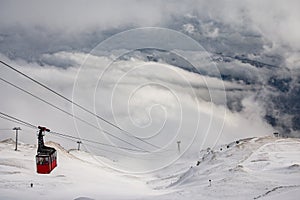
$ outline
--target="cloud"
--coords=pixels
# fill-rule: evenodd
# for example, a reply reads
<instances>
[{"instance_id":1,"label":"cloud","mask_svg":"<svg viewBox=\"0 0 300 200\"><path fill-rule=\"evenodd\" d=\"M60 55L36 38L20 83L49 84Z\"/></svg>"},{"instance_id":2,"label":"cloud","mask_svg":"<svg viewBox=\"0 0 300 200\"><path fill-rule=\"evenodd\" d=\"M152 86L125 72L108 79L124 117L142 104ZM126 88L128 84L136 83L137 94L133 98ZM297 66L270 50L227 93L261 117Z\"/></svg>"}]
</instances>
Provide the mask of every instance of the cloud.
<instances>
[{"instance_id":1,"label":"cloud","mask_svg":"<svg viewBox=\"0 0 300 200\"><path fill-rule=\"evenodd\" d=\"M16 66L23 71L83 105L90 110L99 112L107 119L116 122L135 133L147 137L160 131L163 137L152 140L162 145L167 140L174 143L172 136L179 131L184 147L193 139L193 131L197 126L196 118L200 117L199 137L195 142L195 150L201 146L212 146L217 140L225 118L221 142L249 136L271 133L273 129L262 118L275 107L272 100L279 95L287 95L278 90L277 86L269 84L271 76L278 77L278 83L286 84L297 92L300 42L298 38L300 34L298 1L238 1L207 1L201 0L167 1L124 1L120 0L110 1L59 1L43 2L30 0L25 2L2 1L0 8L0 58ZM159 62L148 62L140 57L118 60L98 82L101 74L118 52L106 52L105 56L89 55L89 59L79 73L79 68L90 51L99 43L117 33L131 28L153 26L170 28L186 34L197 41L210 52L209 56L221 58L222 62L217 62L225 84L228 105L232 111L228 110L222 102L211 103L206 83L214 92L215 97L222 97L221 81L218 77L218 71L211 69L212 62L201 54L184 51L184 56L189 56L194 62L203 64L198 66L199 73L194 73L182 62L173 67L168 60L158 59ZM0 110L37 124L57 128L62 132L77 135L76 131L88 138L96 138L100 141L108 139L98 131L84 123L77 121L77 127L73 123L73 119L16 90L1 82L2 101ZM8 70L1 68L1 76L71 112L72 106L44 90L21 78ZM75 114L95 125L99 124L116 135L120 133L77 108L73 108ZM276 66L275 68L255 67L249 63L234 59L236 55ZM282 114L284 123L292 124L293 120L290 115ZM35 136L21 137L25 142L35 141ZM125 145L117 139L109 138L118 145ZM3 127L15 125L1 120ZM141 143L123 134L122 138ZM65 146L70 147L74 144L64 141ZM172 38L166 38L165 43L170 43ZM208 128L210 135L205 137ZM259 104L266 101L269 105ZM240 131L241 125L246 130ZM176 145L169 148L175 150ZM129 41L119 41L124 44ZM133 70L133 65L139 67ZM296 73L289 74L289 70Z\"/></svg>"},{"instance_id":2,"label":"cloud","mask_svg":"<svg viewBox=\"0 0 300 200\"><path fill-rule=\"evenodd\" d=\"M29 27L48 27L50 31L53 30L59 30L63 32L84 31L91 28L100 28L105 29L120 26L129 23L134 23L138 24L142 23L150 25L161 20L162 13L160 7L161 3L157 1L150 2L146 1L133 1L130 3L118 0L114 1L103 0L101 1L90 1L88 2L79 0L75 1L66 1L62 2L58 1L46 2L32 0L27 2L3 1L1 8L1 24L7 25L14 24L12 25L18 24Z\"/></svg>"},{"instance_id":3,"label":"cloud","mask_svg":"<svg viewBox=\"0 0 300 200\"><path fill-rule=\"evenodd\" d=\"M196 129L195 120L199 112L205 119L215 112L213 118L217 119L219 130L224 118L224 105L217 106L206 102L214 92L218 96L219 85L220 79L206 77L165 64L153 63L141 61L118 61L107 71L105 67L111 60L106 57L91 57L80 70L79 66L86 55L62 52L52 56L70 60L75 66L64 69L46 65L42 67L35 63L29 64L22 60L12 61L2 56L3 59L16 66L21 65L22 71L77 102L90 110L95 110L105 118L111 121L115 121L123 127L132 131L149 133L164 127L161 122L166 121L174 125L183 120L183 124L188 124ZM57 127L64 132L76 134L73 124L72 118L3 83L0 90L7 95L2 98L1 110L34 123L40 123L52 127ZM18 77L12 71L2 68L1 77L5 78L12 82L70 112L72 111L71 105L44 89L23 78ZM75 114L97 125L94 117L75 107ZM79 122L80 134L90 130L91 135L97 131ZM241 85L225 82L226 89L243 88ZM143 126L151 123L148 131L135 126ZM110 127L101 123L106 128L113 131ZM209 87L210 93L207 92L207 83ZM98 76L105 71L102 77ZM207 126L204 122L201 127ZM256 107L251 107L251 112ZM257 114L259 120L261 115Z\"/></svg>"},{"instance_id":4,"label":"cloud","mask_svg":"<svg viewBox=\"0 0 300 200\"><path fill-rule=\"evenodd\" d=\"M46 53L54 53L60 51L89 51L100 42L115 33L135 27L145 27L149 26L170 27L176 30L186 29L193 26L194 31L202 31L204 35L197 39L205 44L205 40L216 41L216 46L219 42L226 44L226 40L232 40L229 45L233 45L235 40L242 45L244 41L249 40L245 48L255 42L255 37L249 37L249 34L263 36L263 40L256 40L260 43L275 48L279 46L287 46L298 51L300 47L298 36L300 34L299 21L300 15L297 9L299 5L298 1L292 0L285 2L268 0L263 2L257 1L206 1L200 0L186 1L135 1L125 2L121 0L110 1L106 0L88 2L79 0L62 2L58 1L44 2L32 0L26 2L2 1L0 9L0 24L1 28L0 35L0 51L11 57L21 57L29 61L37 61L40 55ZM184 17L192 19L193 24L182 21ZM200 24L200 30L196 27L197 23Z\"/></svg>"}]
</instances>

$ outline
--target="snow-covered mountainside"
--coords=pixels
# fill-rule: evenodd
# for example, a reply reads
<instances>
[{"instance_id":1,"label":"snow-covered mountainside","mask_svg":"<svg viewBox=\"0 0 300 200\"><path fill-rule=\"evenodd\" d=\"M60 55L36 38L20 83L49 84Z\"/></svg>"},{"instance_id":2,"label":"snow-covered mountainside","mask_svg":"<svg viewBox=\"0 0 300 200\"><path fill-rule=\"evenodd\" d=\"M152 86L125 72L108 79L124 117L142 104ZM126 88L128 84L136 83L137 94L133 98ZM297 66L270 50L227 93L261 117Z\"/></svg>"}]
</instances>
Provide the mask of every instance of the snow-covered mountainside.
<instances>
[{"instance_id":1,"label":"snow-covered mountainside","mask_svg":"<svg viewBox=\"0 0 300 200\"><path fill-rule=\"evenodd\" d=\"M156 185L160 188L166 188L175 190L176 192L172 194L165 195L160 199L298 199L297 195L300 195L300 140L294 139L279 139L268 137L262 138L254 138L246 139L223 146L219 149L213 150L209 149L202 152L198 163L193 163L189 169L182 169L176 172L179 168L166 175L162 175L159 179L153 180L151 184Z\"/></svg>"},{"instance_id":2,"label":"snow-covered mountainside","mask_svg":"<svg viewBox=\"0 0 300 200\"><path fill-rule=\"evenodd\" d=\"M1 154L0 163L0 199L32 199L37 198L42 199L128 199L141 198L145 196L156 194L149 188L137 177L127 177L110 170L99 163L94 162L90 154L83 152L74 151L68 152L55 143L49 143L48 145L55 147L58 152L58 167L48 175L37 174L35 163L36 145L19 144L18 151L14 151L14 143L11 139L0 143L0 150ZM32 182L34 187L29 186Z\"/></svg>"},{"instance_id":3,"label":"snow-covered mountainside","mask_svg":"<svg viewBox=\"0 0 300 200\"><path fill-rule=\"evenodd\" d=\"M300 199L300 22L300 1L248 0L213 1L201 0L133 1L111 0L91 1L73 0L44 2L32 0L22 1L1 0L0 7L0 88L1 93L0 114L0 199L159 199ZM58 167L48 175L37 174L35 160L36 148L35 144L37 127L40 131L50 129L47 135L48 144L58 150ZM18 151L14 151L14 141L6 138L14 137L21 142ZM39 132L39 143L43 145L41 132ZM74 150L77 145L81 151Z\"/></svg>"},{"instance_id":4,"label":"snow-covered mountainside","mask_svg":"<svg viewBox=\"0 0 300 200\"><path fill-rule=\"evenodd\" d=\"M11 139L0 143L0 199L111 199L240 199L298 199L300 192L300 139L265 137L262 138L252 138L235 141L229 144L199 152L199 160L191 160L187 154L176 163L162 170L151 174L135 175L121 174L106 167L95 161L92 155L86 152L72 150L68 152L55 143L48 144L58 149L58 167L49 175L40 175L35 172L35 161L36 145L19 144L19 151L14 151L14 143ZM33 182L33 187L29 186Z\"/></svg>"}]
</instances>

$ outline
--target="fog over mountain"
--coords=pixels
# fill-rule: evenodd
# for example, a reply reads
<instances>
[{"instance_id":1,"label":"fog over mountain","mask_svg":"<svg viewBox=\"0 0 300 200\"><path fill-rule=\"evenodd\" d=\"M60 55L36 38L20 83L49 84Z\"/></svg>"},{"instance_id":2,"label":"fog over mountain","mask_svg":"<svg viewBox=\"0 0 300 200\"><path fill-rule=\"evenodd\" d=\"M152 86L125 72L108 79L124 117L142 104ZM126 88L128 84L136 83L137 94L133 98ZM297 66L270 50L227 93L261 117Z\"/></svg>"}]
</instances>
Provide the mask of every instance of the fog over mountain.
<instances>
[{"instance_id":1,"label":"fog over mountain","mask_svg":"<svg viewBox=\"0 0 300 200\"><path fill-rule=\"evenodd\" d=\"M72 86L73 79L53 77L56 81L50 80L46 73L69 72L72 77L76 76L75 68L81 65L84 61L84 57L100 43L118 33L135 28L150 27L157 27L166 28L177 31L190 37L199 43L207 52L212 62L216 64L220 72L220 77L213 74L209 68L196 68L185 60L167 51L156 49L138 49L119 58L118 62L129 61L133 59L145 62L168 64L183 70L211 78L221 79L225 82L226 100L226 106L233 113L247 113L251 106L265 122L281 133L288 136L300 137L300 36L300 24L299 1L295 0L281 1L277 0L255 1L248 0L244 1L216 1L193 0L175 1L171 0L161 1L140 1L136 0L128 1L117 0L111 1L106 0L96 1L53 1L49 2L35 1L17 1L1 0L0 5L0 58L6 62L21 66L29 73L35 73L40 79L70 95L73 91L65 85ZM3 89L2 94L7 96L13 92ZM197 55L189 55L190 59L201 60ZM113 55L112 51L107 54L109 59ZM56 84L62 82L63 87ZM39 73L44 69L48 72ZM8 74L4 70L1 74ZM202 97L206 102L210 100ZM3 105L9 104L5 101Z\"/></svg>"}]
</instances>

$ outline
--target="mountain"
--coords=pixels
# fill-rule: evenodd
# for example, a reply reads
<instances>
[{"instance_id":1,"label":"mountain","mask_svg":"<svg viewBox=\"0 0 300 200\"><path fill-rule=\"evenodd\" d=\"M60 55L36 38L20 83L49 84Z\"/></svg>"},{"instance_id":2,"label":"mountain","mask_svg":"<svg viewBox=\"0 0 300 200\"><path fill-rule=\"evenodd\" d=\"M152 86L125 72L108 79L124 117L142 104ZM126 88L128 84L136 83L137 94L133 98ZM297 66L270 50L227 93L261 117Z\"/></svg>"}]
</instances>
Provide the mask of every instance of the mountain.
<instances>
[{"instance_id":1,"label":"mountain","mask_svg":"<svg viewBox=\"0 0 300 200\"><path fill-rule=\"evenodd\" d=\"M290 138L278 138L270 137L252 138L243 139L219 146L214 149L207 149L199 152L199 160L192 160L190 155L185 155L175 163L164 169L150 174L143 174L135 175L116 172L108 167L96 161L94 156L86 152L74 150L67 151L56 143L51 142L47 145L55 147L58 152L58 167L48 175L40 175L35 172L35 157L36 145L19 144L19 150L14 152L14 141L10 140L2 141L0 145L1 156L0 161L0 199L31 199L35 198L44 199L111 199L156 199L160 200L169 199L285 199L298 199L300 192L300 139ZM29 187L32 182L34 187Z\"/></svg>"},{"instance_id":2,"label":"mountain","mask_svg":"<svg viewBox=\"0 0 300 200\"><path fill-rule=\"evenodd\" d=\"M264 137L260 138L250 138L244 139L221 146L217 149L208 149L200 152L199 161L190 163L190 168L184 168L179 164L164 172L156 179L148 182L159 189L167 189L175 192L170 194L164 195L159 199L296 199L300 192L300 171L299 158L298 154L300 150L299 145L300 139L280 139L269 137Z\"/></svg>"},{"instance_id":3,"label":"mountain","mask_svg":"<svg viewBox=\"0 0 300 200\"><path fill-rule=\"evenodd\" d=\"M36 173L35 159L36 149L36 145L20 144L18 147L18 151L14 151L14 142L11 140L0 142L0 150L1 154L0 161L0 199L32 199L36 198L43 199L99 199L100 197L106 199L130 199L137 198L152 194L152 190L145 186L138 177L129 176L115 172L95 160L91 154L84 152L79 152L74 150L69 152L62 148L59 144L51 142L47 144L57 149L58 157L58 166L48 175ZM32 182L33 187L29 186Z\"/></svg>"},{"instance_id":4,"label":"mountain","mask_svg":"<svg viewBox=\"0 0 300 200\"><path fill-rule=\"evenodd\" d=\"M299 93L300 87L300 77L297 73L293 74L289 68L283 67L279 64L280 57L273 56L273 62L267 63L262 55L256 53L254 58L253 53L243 54L232 54L228 52L207 52L212 62L216 64L220 74L211 74L211 68L198 68L193 65L182 57L172 52L164 50L147 48L143 49L138 49L122 56L118 59L128 61L133 58L147 62L165 63L201 75L219 78L226 82L234 83L242 86L235 89L225 87L227 99L227 107L234 112L241 112L244 108L242 102L246 97L253 96L265 109L264 119L277 130L287 136L294 136L299 137L298 132L300 129L299 122L300 97Z\"/></svg>"},{"instance_id":5,"label":"mountain","mask_svg":"<svg viewBox=\"0 0 300 200\"><path fill-rule=\"evenodd\" d=\"M263 118L278 131L287 136L299 137L300 127L299 123L300 117L300 74L298 56L299 51L286 44L280 44L272 38L263 34L251 20L245 17L238 25L230 22L207 15L202 15L196 10L191 12L171 16L157 25L158 27L167 28L190 37L201 45L207 52L211 59L218 67L221 79L228 82L238 83L243 89L239 88L234 90L230 89L226 90L227 100L227 107L234 112L240 112L244 110L243 100L251 95L264 109ZM75 61L67 55L55 56L61 52L78 52L87 54L100 44L124 31L140 27L132 23L126 23L115 27L103 28L99 27L72 35L62 34L58 31L53 33L48 29L35 26L28 31L26 27L20 26L4 27L0 34L0 53L12 60L22 59L30 63L35 63L43 67L52 66L66 69L73 66L80 65L81 62ZM131 56L150 62L160 62L167 63L180 68L207 76L214 76L207 68L196 69L179 56L163 50L139 49L131 54L124 55L121 59L129 60ZM117 45L126 43L126 38L122 41L118 41ZM247 11L240 11L247 16ZM125 45L132 45L131 41ZM108 46L107 50L112 47Z\"/></svg>"},{"instance_id":6,"label":"mountain","mask_svg":"<svg viewBox=\"0 0 300 200\"><path fill-rule=\"evenodd\" d=\"M300 128L299 123L300 116L299 113L300 105L299 101L300 95L300 73L298 63L288 63L289 59L287 55L291 55L295 52L291 48L282 46L276 47L277 44L267 38L258 31L246 20L239 26L232 25L215 19L204 17L200 17L200 13L192 15L187 15L178 17L174 16L174 23L168 27L184 33L196 40L199 44L203 46L211 56L213 61L216 62L223 80L237 82L242 81L244 84L252 86L255 98L265 109L264 117L266 121L279 131L288 136L300 137L299 132ZM241 111L243 107L241 102L245 96L244 92L237 95L227 91L228 101L228 108L234 111Z\"/></svg>"}]
</instances>

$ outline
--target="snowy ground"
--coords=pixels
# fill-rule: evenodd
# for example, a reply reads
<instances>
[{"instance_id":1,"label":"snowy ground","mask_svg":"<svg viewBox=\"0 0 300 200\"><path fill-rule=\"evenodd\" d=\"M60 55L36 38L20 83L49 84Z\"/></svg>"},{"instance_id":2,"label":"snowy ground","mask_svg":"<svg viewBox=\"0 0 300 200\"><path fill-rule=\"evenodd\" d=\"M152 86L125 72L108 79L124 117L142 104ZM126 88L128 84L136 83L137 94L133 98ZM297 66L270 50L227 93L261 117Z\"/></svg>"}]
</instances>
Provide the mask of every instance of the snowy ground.
<instances>
[{"instance_id":1,"label":"snowy ground","mask_svg":"<svg viewBox=\"0 0 300 200\"><path fill-rule=\"evenodd\" d=\"M50 175L40 175L36 173L35 162L36 147L33 145L19 145L17 153L14 150L14 145L13 141L9 141L0 143L0 199L29 199L33 199L37 197L40 199L76 199L80 197L95 199L126 199L141 198L144 196L154 195L155 193L140 180L136 177L132 177L119 174L108 169L96 162L92 162L92 158L88 153L75 151L70 154L57 145L52 144L58 151L58 166ZM30 183L34 184L33 188L30 187Z\"/></svg>"},{"instance_id":2,"label":"snowy ground","mask_svg":"<svg viewBox=\"0 0 300 200\"><path fill-rule=\"evenodd\" d=\"M297 139L278 139L266 137L260 138L247 139L238 143L240 144L233 143L220 147L220 149L213 151L203 151L199 166L194 166L189 169L176 175L170 174L153 182L159 183L165 187L178 190L172 194L164 195L159 199L298 199L300 192L300 141ZM208 183L211 179L211 185Z\"/></svg>"},{"instance_id":3,"label":"snowy ground","mask_svg":"<svg viewBox=\"0 0 300 200\"><path fill-rule=\"evenodd\" d=\"M0 199L32 199L36 198L43 199L167 199L285 199L299 199L300 191L300 139L264 137L241 140L218 148L213 150L202 150L199 157L200 164L196 166L197 161L189 159L188 155L178 162L167 168L153 174L139 175L121 174L110 169L93 160L93 158L89 153L74 151L67 152L57 144L51 143L58 151L58 167L49 175L40 175L36 173L34 157L37 148L33 145L20 144L18 150L14 152L14 144L12 140L5 141L0 143ZM33 188L30 187L30 182L34 184Z\"/></svg>"}]
</instances>

